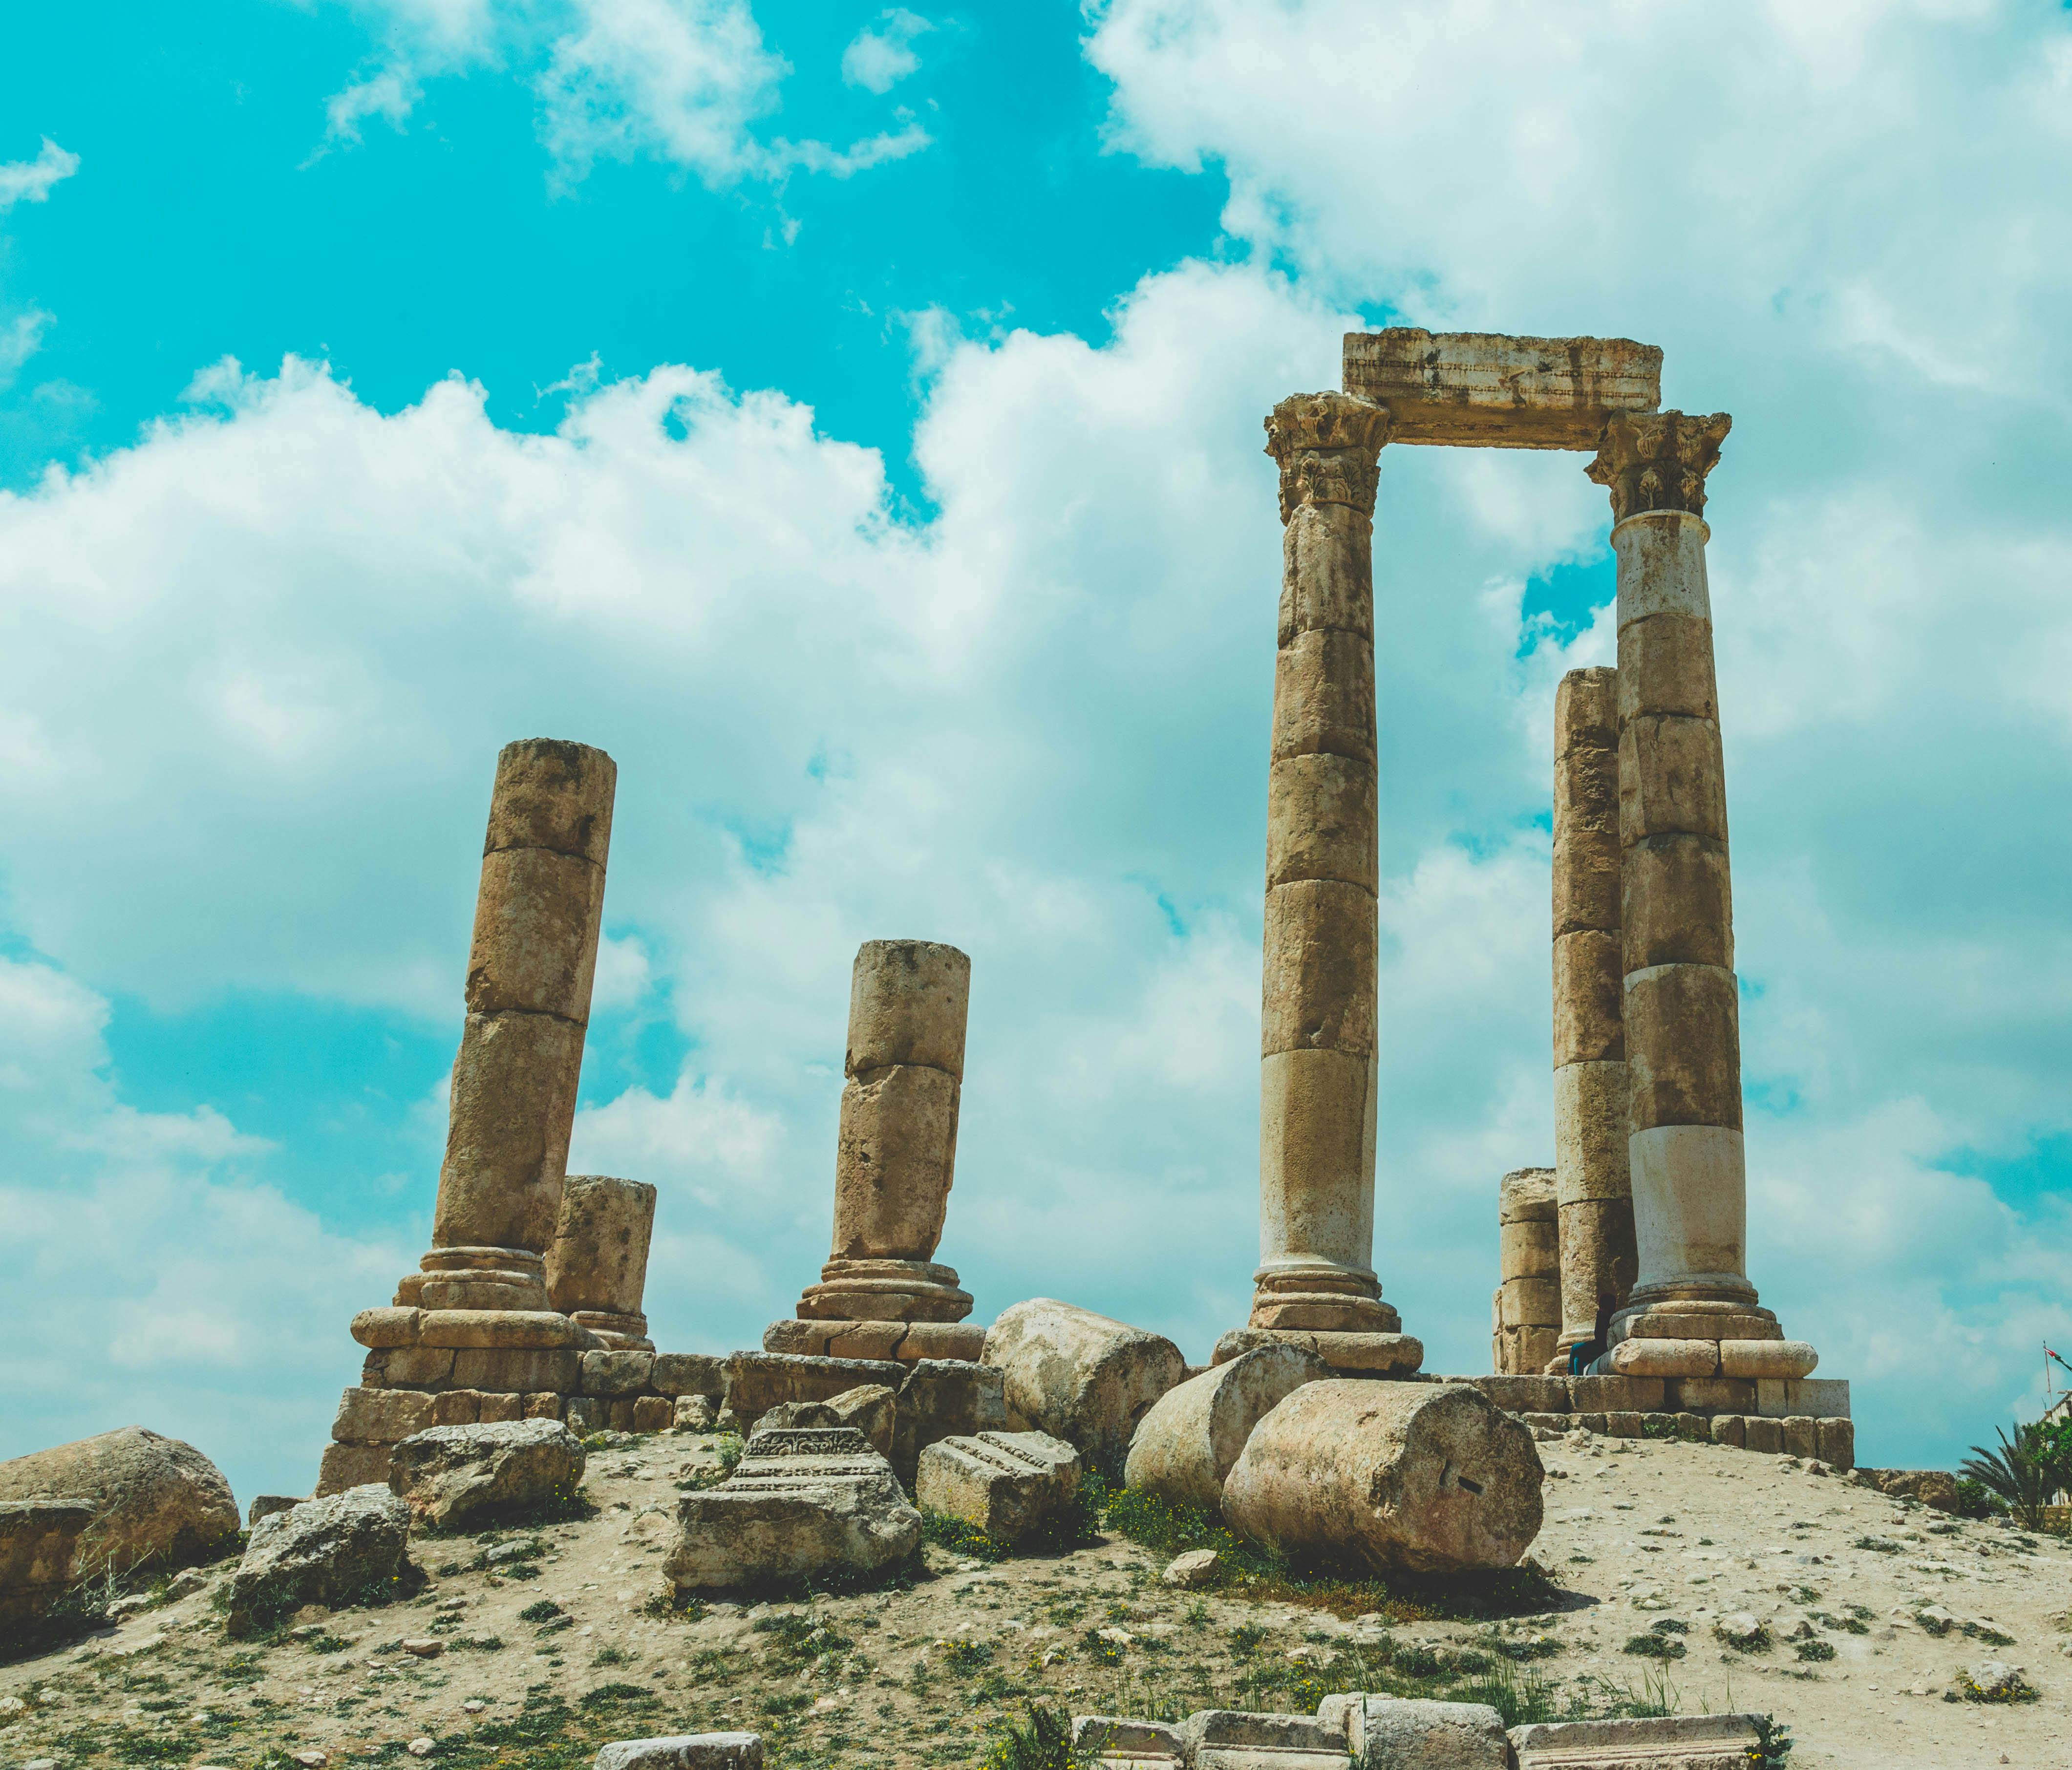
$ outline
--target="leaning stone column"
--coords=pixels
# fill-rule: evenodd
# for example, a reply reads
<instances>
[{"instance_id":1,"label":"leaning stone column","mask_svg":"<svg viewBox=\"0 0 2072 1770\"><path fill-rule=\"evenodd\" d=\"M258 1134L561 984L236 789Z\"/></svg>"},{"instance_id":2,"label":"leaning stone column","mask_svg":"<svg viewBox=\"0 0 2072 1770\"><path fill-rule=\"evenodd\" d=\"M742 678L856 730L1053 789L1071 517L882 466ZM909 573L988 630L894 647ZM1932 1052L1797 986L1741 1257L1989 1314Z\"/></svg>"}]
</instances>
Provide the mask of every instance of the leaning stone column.
<instances>
[{"instance_id":1,"label":"leaning stone column","mask_svg":"<svg viewBox=\"0 0 2072 1770\"><path fill-rule=\"evenodd\" d=\"M855 960L837 1152L832 1249L819 1283L807 1288L797 1308L800 1319L882 1322L956 1322L969 1313L973 1300L959 1287L956 1271L931 1262L943 1231L953 1176L968 1003L970 960L956 947L924 941L865 942Z\"/></svg>"},{"instance_id":2,"label":"leaning stone column","mask_svg":"<svg viewBox=\"0 0 2072 1770\"><path fill-rule=\"evenodd\" d=\"M1568 672L1558 688L1555 713L1552 928L1553 1047L1561 1329L1549 1371L1565 1371L1569 1349L1593 1339L1601 1308L1623 1307L1634 1281L1636 1256L1628 1160L1628 1086L1622 1006L1618 671L1599 667Z\"/></svg>"},{"instance_id":3,"label":"leaning stone column","mask_svg":"<svg viewBox=\"0 0 2072 1770\"><path fill-rule=\"evenodd\" d=\"M1284 550L1269 779L1262 1004L1261 1250L1248 1333L1224 1336L1216 1357L1234 1357L1263 1337L1298 1339L1340 1369L1414 1371L1423 1348L1400 1333L1398 1312L1383 1302L1371 1261L1375 1160L1378 846L1371 536L1379 458L1391 425L1387 409L1353 396L1326 392L1283 400L1267 421L1268 451L1278 462Z\"/></svg>"},{"instance_id":4,"label":"leaning stone column","mask_svg":"<svg viewBox=\"0 0 2072 1770\"><path fill-rule=\"evenodd\" d=\"M653 1350L642 1304L657 1195L653 1185L615 1177L586 1175L566 1177L555 1237L545 1261L549 1305L589 1330L612 1350Z\"/></svg>"},{"instance_id":5,"label":"leaning stone column","mask_svg":"<svg viewBox=\"0 0 2072 1770\"><path fill-rule=\"evenodd\" d=\"M1801 1377L1814 1368L1813 1349L1782 1341L1782 1331L1745 1274L1745 1172L1725 788L1705 558L1704 485L1732 421L1670 412L1614 416L1588 473L1611 493L1618 579L1620 827L1624 1038L1629 1076L1629 1157L1638 1269L1628 1306L1614 1318L1609 1368L1631 1375Z\"/></svg>"},{"instance_id":6,"label":"leaning stone column","mask_svg":"<svg viewBox=\"0 0 2072 1770\"><path fill-rule=\"evenodd\" d=\"M544 1260L558 1219L600 929L616 770L606 754L584 745L536 739L509 745L499 754L466 988L467 1013L452 1078L449 1134L435 1209L432 1250L421 1259L422 1276L405 1279L396 1300L429 1308L548 1309Z\"/></svg>"}]
</instances>

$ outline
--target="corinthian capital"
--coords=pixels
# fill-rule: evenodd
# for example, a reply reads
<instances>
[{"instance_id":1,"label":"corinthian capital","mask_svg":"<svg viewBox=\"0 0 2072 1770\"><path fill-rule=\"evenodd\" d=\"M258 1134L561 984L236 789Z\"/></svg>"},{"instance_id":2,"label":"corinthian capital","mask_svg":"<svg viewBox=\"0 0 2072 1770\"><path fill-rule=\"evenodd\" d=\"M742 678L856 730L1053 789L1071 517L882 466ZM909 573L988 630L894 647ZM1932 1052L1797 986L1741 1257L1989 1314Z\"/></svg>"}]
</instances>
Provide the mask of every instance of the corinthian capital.
<instances>
[{"instance_id":1,"label":"corinthian capital","mask_svg":"<svg viewBox=\"0 0 2072 1770\"><path fill-rule=\"evenodd\" d=\"M1388 439L1392 421L1388 409L1352 395L1326 392L1293 396L1278 403L1265 421L1266 450L1280 466L1280 510L1284 524L1303 503L1339 503L1352 506L1371 519L1375 503L1378 453Z\"/></svg>"},{"instance_id":2,"label":"corinthian capital","mask_svg":"<svg viewBox=\"0 0 2072 1770\"><path fill-rule=\"evenodd\" d=\"M1670 410L1655 413L1619 413L1610 419L1600 442L1599 453L1586 470L1589 478L1608 488L1616 523L1644 512L1659 511L1704 514L1706 476L1716 462L1733 420L1728 413L1695 416Z\"/></svg>"}]
</instances>

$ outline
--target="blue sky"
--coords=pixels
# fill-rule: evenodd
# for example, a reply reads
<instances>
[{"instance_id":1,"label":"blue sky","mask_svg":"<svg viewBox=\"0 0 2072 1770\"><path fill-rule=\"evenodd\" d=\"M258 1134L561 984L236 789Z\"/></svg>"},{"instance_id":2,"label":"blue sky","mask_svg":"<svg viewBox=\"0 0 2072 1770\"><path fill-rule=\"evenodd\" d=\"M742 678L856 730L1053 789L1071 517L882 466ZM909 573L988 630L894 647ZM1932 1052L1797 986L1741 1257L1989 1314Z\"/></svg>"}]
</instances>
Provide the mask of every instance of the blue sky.
<instances>
[{"instance_id":1,"label":"blue sky","mask_svg":"<svg viewBox=\"0 0 2072 1770\"><path fill-rule=\"evenodd\" d=\"M502 741L541 733L604 745L622 770L606 933L575 1157L662 1189L648 1310L669 1347L752 1345L824 1257L849 959L867 937L950 938L974 957L970 1071L944 1257L991 1314L1023 1296L1059 1294L1174 1333L1195 1358L1244 1313L1256 1242L1257 971L1266 729L1279 534L1258 421L1286 392L1336 383L1338 335L1363 322L1632 335L1664 346L1668 401L1736 415L1711 508L1749 1108L1752 1276L1855 1394L1865 1460L1946 1462L2041 1392L2041 1341L2070 1341L2072 610L2064 502L2072 34L2049 4L1542 10L1494 30L1484 5L1149 0L949 10L700 0L246 0L166 24L162 8L49 8L11 20L0 76L0 1296L10 1338L0 1455L135 1420L200 1443L245 1492L305 1489L356 1353L343 1331L426 1245L489 773ZM1376 1266L1435 1370L1486 1369L1496 1177L1550 1156L1546 833L1551 692L1564 669L1609 659L1607 512L1576 458L1392 450L1384 458L1376 552L1383 795L1384 1109Z\"/></svg>"}]
</instances>

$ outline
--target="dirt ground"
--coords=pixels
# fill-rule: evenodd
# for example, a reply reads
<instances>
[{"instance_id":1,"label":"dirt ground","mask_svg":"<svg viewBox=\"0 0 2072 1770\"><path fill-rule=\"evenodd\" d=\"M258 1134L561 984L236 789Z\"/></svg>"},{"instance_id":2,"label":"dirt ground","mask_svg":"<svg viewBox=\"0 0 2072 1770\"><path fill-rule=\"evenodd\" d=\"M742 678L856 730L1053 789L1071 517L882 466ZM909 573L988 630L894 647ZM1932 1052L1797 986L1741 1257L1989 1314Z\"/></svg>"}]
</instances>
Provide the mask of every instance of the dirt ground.
<instances>
[{"instance_id":1,"label":"dirt ground","mask_svg":"<svg viewBox=\"0 0 2072 1770\"><path fill-rule=\"evenodd\" d=\"M411 1750L460 1770L508 1765L572 1770L604 1739L730 1727L762 1731L774 1766L977 1764L1001 1718L1021 1715L1031 1698L1081 1713L1175 1716L1207 1706L1310 1710L1322 1691L1362 1688L1486 1698L1491 1683L1552 1715L1739 1709L1773 1712L1796 1736L1793 1764L1947 1768L2003 1764L2072 1770L2072 1547L1996 1524L1962 1523L1784 1460L1709 1446L1585 1437L1545 1443L1547 1523L1532 1554L1561 1590L1552 1608L1496 1622L1404 1621L1165 1586L1164 1558L1114 1537L1068 1553L990 1563L927 1548L925 1573L890 1587L803 1603L667 1608L658 1572L681 1482L713 1462L712 1439L672 1433L594 1452L585 1491L598 1510L586 1522L413 1543L430 1582L417 1598L384 1608L298 1616L294 1628L259 1643L227 1641L208 1591L127 1617L116 1629L47 1657L0 1668L0 1696L27 1698L26 1711L0 1723L0 1768L53 1760L58 1770L149 1764L290 1770L293 1755L405 1760ZM2041 1699L2011 1706L1943 1700L1956 1672L1989 1658L2022 1666ZM1741 1610L1765 1621L1769 1641L1742 1653L1715 1637L1715 1619ZM1938 1637L1914 1620L1931 1604L1955 1619ZM404 1640L440 1642L437 1657L405 1652ZM1630 1653L1635 1638L1680 1658Z\"/></svg>"}]
</instances>

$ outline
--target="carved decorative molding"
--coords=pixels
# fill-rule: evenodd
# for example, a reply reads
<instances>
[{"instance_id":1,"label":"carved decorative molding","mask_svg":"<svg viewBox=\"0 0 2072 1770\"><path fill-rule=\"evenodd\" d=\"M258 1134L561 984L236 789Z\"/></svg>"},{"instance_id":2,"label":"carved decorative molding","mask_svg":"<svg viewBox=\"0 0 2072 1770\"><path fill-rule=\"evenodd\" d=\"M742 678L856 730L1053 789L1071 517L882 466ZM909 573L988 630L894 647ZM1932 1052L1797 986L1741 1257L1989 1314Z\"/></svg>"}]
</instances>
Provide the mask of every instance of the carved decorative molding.
<instances>
[{"instance_id":1,"label":"carved decorative molding","mask_svg":"<svg viewBox=\"0 0 2072 1770\"><path fill-rule=\"evenodd\" d=\"M1351 506L1371 519L1375 503L1379 452L1388 440L1392 422L1388 409L1355 396L1327 392L1293 396L1278 403L1265 421L1268 452L1280 466L1280 509L1284 524L1302 503L1337 503Z\"/></svg>"},{"instance_id":2,"label":"carved decorative molding","mask_svg":"<svg viewBox=\"0 0 2072 1770\"><path fill-rule=\"evenodd\" d=\"M1606 425L1597 456L1586 470L1589 478L1608 488L1616 523L1650 511L1680 511L1702 517L1706 497L1705 478L1716 462L1733 420L1725 413L1696 416L1671 411L1655 413L1615 414Z\"/></svg>"}]
</instances>

